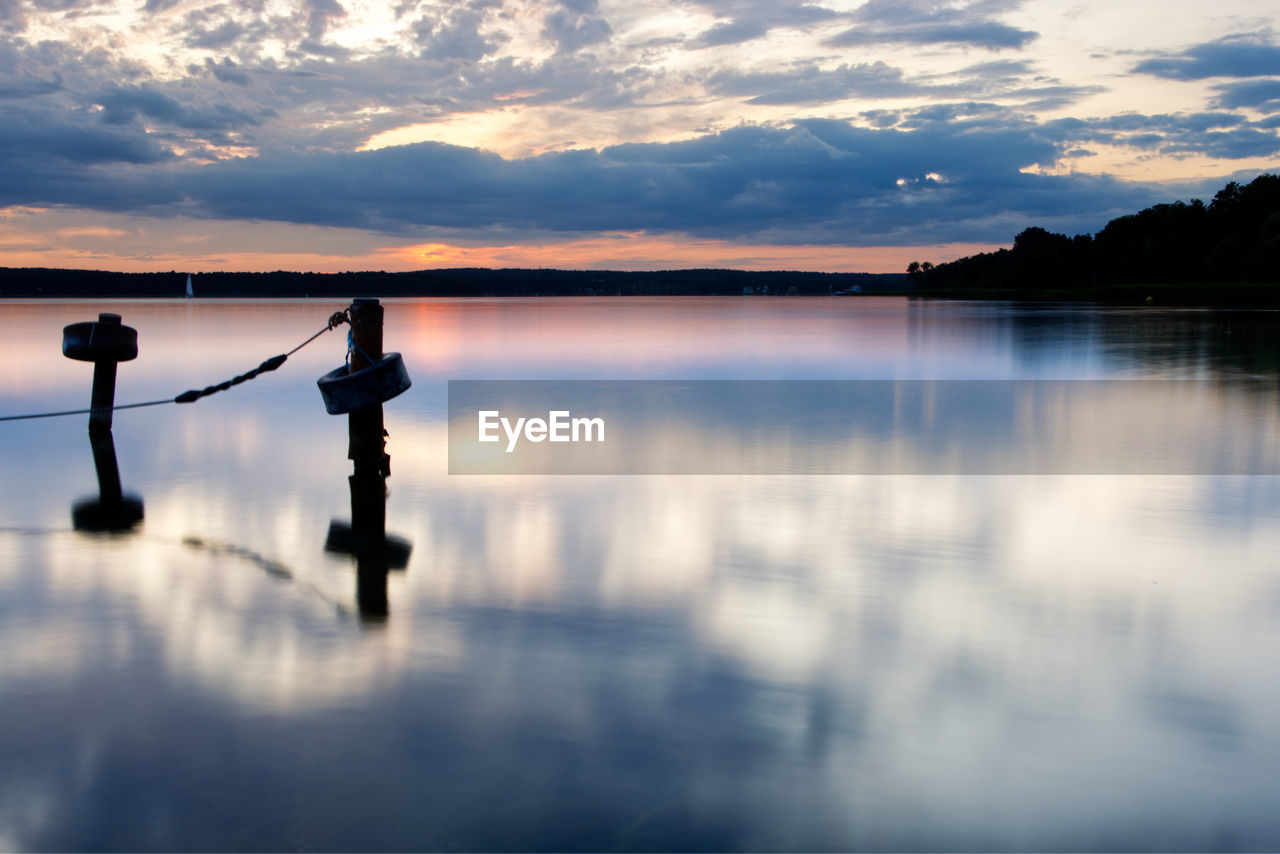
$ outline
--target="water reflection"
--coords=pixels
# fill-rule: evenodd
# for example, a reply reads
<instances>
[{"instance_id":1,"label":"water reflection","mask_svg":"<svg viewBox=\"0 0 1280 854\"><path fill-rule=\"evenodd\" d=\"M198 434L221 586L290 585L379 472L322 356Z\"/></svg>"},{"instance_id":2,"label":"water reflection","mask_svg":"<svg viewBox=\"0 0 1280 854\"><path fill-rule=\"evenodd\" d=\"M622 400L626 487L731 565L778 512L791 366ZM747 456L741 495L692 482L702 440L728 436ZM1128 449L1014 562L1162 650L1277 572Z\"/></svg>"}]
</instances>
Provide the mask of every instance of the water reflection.
<instances>
[{"instance_id":1,"label":"water reflection","mask_svg":"<svg viewBox=\"0 0 1280 854\"><path fill-rule=\"evenodd\" d=\"M133 530L143 521L144 507L142 499L136 495L123 492L113 437L111 429L101 430L90 430L89 436L99 488L99 496L80 499L72 505L72 515L73 527L78 531L93 533L125 533Z\"/></svg>"},{"instance_id":2,"label":"water reflection","mask_svg":"<svg viewBox=\"0 0 1280 854\"><path fill-rule=\"evenodd\" d=\"M443 380L468 376L864 376L1208 376L1204 446L1246 433L1274 398L1248 384L1229 392L1248 404L1220 407L1216 385L1263 366L1245 352L1213 350L1186 330L1149 349L1106 311L1028 319L1020 308L863 303L712 306L606 300L588 304L403 304L388 311L388 338L405 352L418 385L385 412L397 465L360 482L341 452L351 425L322 413L312 381L335 361L333 348L213 401L118 417L116 439L129 483L147 496L146 533L91 541L65 533L0 539L0 849L646 850L1272 850L1280 844L1277 703L1265 652L1280 648L1280 478L1158 476L448 477ZM184 338L264 354L310 330L333 306L131 308L150 349L122 381L180 391L223 369L181 377ZM3 524L65 530L67 497L84 492L83 422L7 433L0 462L22 488L0 494ZM398 534L408 571L375 573L395 615L374 632L335 617L333 601L350 602L353 559L361 608L376 598L361 590L358 532ZM319 553L336 518L357 542L327 562ZM390 537L369 563L396 564ZM25 395L0 374L0 399ZM83 373L67 394L83 398Z\"/></svg>"},{"instance_id":3,"label":"water reflection","mask_svg":"<svg viewBox=\"0 0 1280 854\"><path fill-rule=\"evenodd\" d=\"M1280 424L1275 381L1229 380L964 380L802 381L798 380L640 381L449 381L449 472L458 474L1280 474ZM521 428L526 420L541 423L541 434Z\"/></svg>"},{"instance_id":4,"label":"water reflection","mask_svg":"<svg viewBox=\"0 0 1280 854\"><path fill-rule=\"evenodd\" d=\"M387 597L387 575L389 571L402 571L407 567L412 548L410 542L386 532L387 479L390 475L390 456L386 453L383 409L381 403L349 414L350 444L349 456L353 463L354 472L349 479L351 508L351 523L331 520L324 547L326 551L350 555L355 560L357 575L357 604L361 617L367 622L377 623L385 620L389 612Z\"/></svg>"}]
</instances>

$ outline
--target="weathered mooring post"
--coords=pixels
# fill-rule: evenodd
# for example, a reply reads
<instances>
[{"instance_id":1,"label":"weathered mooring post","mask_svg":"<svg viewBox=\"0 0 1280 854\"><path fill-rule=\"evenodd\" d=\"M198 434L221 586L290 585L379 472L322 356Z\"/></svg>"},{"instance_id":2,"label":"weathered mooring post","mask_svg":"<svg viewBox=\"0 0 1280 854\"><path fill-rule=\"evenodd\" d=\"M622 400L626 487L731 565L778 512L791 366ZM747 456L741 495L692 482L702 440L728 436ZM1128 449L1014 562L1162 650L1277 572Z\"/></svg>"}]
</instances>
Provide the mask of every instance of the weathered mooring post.
<instances>
[{"instance_id":1,"label":"weathered mooring post","mask_svg":"<svg viewBox=\"0 0 1280 854\"><path fill-rule=\"evenodd\" d=\"M142 520L144 513L141 498L123 493L112 432L114 398L117 362L133 360L138 354L136 330L122 324L121 315L101 312L97 321L70 324L63 329L63 354L69 358L94 363L88 430L99 487L99 496L78 500L72 507L73 526L76 530L99 533L129 531Z\"/></svg>"},{"instance_id":2,"label":"weathered mooring post","mask_svg":"<svg viewBox=\"0 0 1280 854\"><path fill-rule=\"evenodd\" d=\"M389 457L385 451L385 431L381 399L374 404L354 408L349 413L349 459L353 460L355 476L379 474L389 477ZM348 311L352 341L349 374L372 369L383 359L383 328L384 310L378 299L355 298Z\"/></svg>"},{"instance_id":3,"label":"weathered mooring post","mask_svg":"<svg viewBox=\"0 0 1280 854\"><path fill-rule=\"evenodd\" d=\"M348 458L353 461L353 473L350 477L351 525L331 520L325 550L354 556L357 570L357 603L362 619L381 623L388 616L387 589L388 571L405 569L412 546L406 540L386 534L386 479L390 476L382 403L410 388L410 382L399 353L383 354L383 308L377 299L354 299L346 313L352 329L349 366L339 368L318 380L329 413L348 414L349 432Z\"/></svg>"},{"instance_id":4,"label":"weathered mooring post","mask_svg":"<svg viewBox=\"0 0 1280 854\"><path fill-rule=\"evenodd\" d=\"M91 395L89 426L90 432L110 431L112 424L117 363L134 359L138 355L136 329L122 325L121 315L111 313L100 313L98 321L70 324L63 329L63 354L73 360L93 362L95 366Z\"/></svg>"}]
</instances>

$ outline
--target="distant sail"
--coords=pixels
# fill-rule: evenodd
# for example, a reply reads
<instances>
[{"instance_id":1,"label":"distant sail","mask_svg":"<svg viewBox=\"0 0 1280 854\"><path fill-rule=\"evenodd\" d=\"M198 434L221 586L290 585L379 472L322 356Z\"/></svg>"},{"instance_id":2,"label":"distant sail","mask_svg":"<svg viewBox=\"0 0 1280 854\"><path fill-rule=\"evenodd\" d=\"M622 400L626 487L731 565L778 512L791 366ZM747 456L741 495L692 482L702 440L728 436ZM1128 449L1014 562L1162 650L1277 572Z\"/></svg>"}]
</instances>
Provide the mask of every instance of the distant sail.
<instances>
[{"instance_id":1,"label":"distant sail","mask_svg":"<svg viewBox=\"0 0 1280 854\"><path fill-rule=\"evenodd\" d=\"M186 280L186 298L193 298L193 286L192 279L189 273Z\"/></svg>"}]
</instances>

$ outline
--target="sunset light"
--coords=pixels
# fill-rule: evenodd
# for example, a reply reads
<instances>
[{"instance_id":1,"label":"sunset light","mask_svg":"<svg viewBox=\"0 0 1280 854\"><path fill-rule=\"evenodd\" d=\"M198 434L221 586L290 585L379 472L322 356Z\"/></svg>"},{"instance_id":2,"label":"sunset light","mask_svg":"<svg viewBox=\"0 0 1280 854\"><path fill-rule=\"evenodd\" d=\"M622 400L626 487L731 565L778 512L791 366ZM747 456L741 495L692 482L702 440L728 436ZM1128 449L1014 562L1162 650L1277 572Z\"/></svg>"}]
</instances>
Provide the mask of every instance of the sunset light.
<instances>
[{"instance_id":1,"label":"sunset light","mask_svg":"<svg viewBox=\"0 0 1280 854\"><path fill-rule=\"evenodd\" d=\"M82 15L78 4L18 4L6 15L0 46L0 139L9 167L0 210L44 210L36 240L19 215L0 217L0 263L116 269L361 269L421 262L641 268L699 265L898 272L915 258L948 259L948 246L1003 246L1030 224L1069 234L1094 233L1115 215L1153 204L1208 196L1228 180L1247 180L1276 166L1280 75L1279 19L1270 5L1240 0L1215 5L1012 2L885 3L853 0L779 8L702 0L683 5L613 0L377 3L364 0L274 0L251 7L159 0L145 4L114 0ZM94 247L79 222L124 233L113 245ZM350 233L299 248L300 229ZM266 247L244 254L233 236L246 228ZM144 248L128 238L141 230L151 237Z\"/></svg>"}]
</instances>

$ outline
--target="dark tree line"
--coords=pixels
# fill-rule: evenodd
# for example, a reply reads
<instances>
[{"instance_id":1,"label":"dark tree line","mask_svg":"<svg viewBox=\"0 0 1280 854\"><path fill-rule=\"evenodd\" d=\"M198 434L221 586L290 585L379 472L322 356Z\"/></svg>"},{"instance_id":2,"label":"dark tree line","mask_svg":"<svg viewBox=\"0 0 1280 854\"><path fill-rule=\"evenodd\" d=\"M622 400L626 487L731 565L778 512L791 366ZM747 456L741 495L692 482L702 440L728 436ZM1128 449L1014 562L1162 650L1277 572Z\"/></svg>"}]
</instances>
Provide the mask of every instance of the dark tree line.
<instances>
[{"instance_id":1,"label":"dark tree line","mask_svg":"<svg viewBox=\"0 0 1280 854\"><path fill-rule=\"evenodd\" d=\"M1069 237L1032 226L1015 237L1013 248L970 256L931 267L913 262L906 272L920 289L973 288L1067 289L1098 285L1142 283L1280 282L1280 175L1262 174L1245 186L1231 181L1207 204L1199 200L1158 205L1110 221L1100 232Z\"/></svg>"},{"instance_id":2,"label":"dark tree line","mask_svg":"<svg viewBox=\"0 0 1280 854\"><path fill-rule=\"evenodd\" d=\"M756 272L711 269L659 271L577 271L546 269L493 269L467 268L396 273L375 271L325 274L281 271L262 273L216 272L194 274L194 290L197 297L309 297L342 298L359 295L394 297L441 296L479 297L492 296L697 295L785 294L824 295L860 289L868 292L901 289L908 285L904 274L832 273L772 271ZM102 297L111 296L175 298L185 295L186 273L129 273L41 268L0 268L0 297Z\"/></svg>"}]
</instances>

